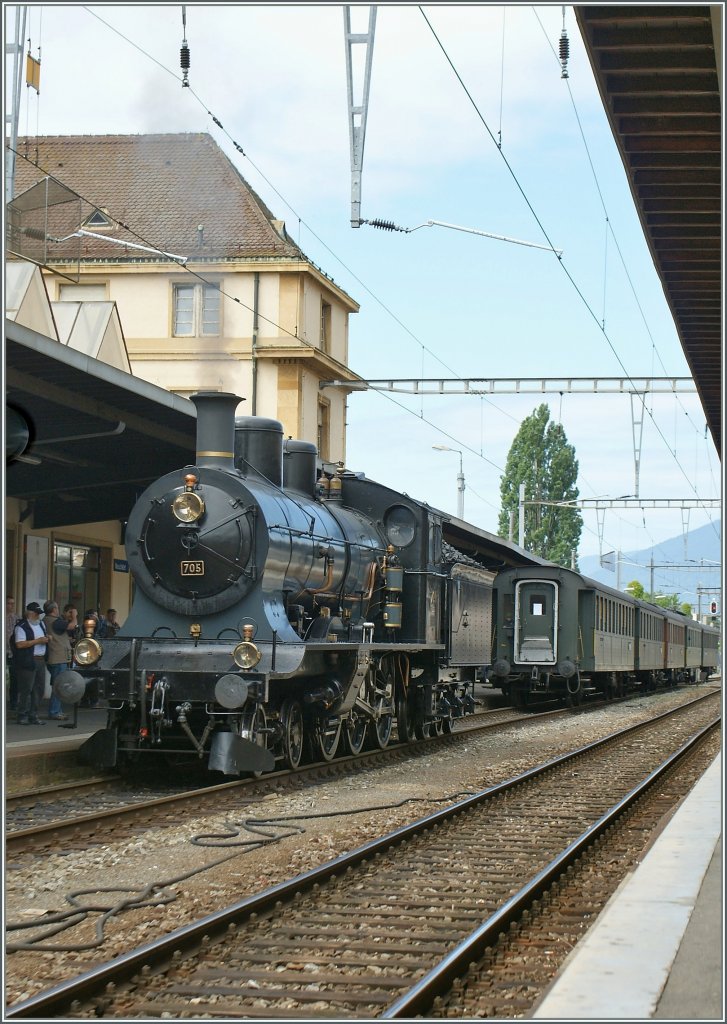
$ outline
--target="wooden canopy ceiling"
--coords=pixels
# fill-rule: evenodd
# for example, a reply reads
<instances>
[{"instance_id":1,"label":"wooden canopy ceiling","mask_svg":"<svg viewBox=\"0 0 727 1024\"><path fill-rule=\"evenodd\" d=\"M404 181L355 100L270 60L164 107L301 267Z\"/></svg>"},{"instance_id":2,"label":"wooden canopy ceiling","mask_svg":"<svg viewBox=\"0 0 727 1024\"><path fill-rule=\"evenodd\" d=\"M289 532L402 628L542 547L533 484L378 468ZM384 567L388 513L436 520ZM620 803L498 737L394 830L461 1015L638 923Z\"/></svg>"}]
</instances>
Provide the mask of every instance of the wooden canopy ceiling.
<instances>
[{"instance_id":1,"label":"wooden canopy ceiling","mask_svg":"<svg viewBox=\"0 0 727 1024\"><path fill-rule=\"evenodd\" d=\"M621 6L578 6L574 11L623 162L645 235L691 371L717 452L721 455L722 349L722 134L721 95L722 43L722 6L625 5Z\"/></svg>"}]
</instances>

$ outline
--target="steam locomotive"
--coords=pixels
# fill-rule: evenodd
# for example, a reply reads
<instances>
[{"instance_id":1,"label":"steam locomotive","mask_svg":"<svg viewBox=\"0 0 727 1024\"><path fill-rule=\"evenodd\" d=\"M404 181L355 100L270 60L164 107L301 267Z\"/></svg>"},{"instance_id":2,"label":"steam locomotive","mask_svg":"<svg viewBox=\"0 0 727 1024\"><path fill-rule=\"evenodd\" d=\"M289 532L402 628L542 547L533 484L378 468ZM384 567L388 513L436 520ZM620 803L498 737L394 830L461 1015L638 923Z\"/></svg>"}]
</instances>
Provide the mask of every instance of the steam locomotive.
<instances>
[{"instance_id":1,"label":"steam locomotive","mask_svg":"<svg viewBox=\"0 0 727 1024\"><path fill-rule=\"evenodd\" d=\"M191 397L197 409L197 463L166 474L141 494L129 517L124 542L136 586L133 606L121 631L112 639L97 639L89 622L75 648L75 668L57 678L56 687L63 700L77 702L93 678L109 707L107 725L82 745L81 759L96 766L124 769L161 758L174 765L193 762L228 775L298 766L304 757L328 761L341 752L356 756L366 744L384 749L396 730L401 741L451 730L454 721L474 711L473 687L491 664L493 573L443 540L444 513L345 469L318 475L316 447L304 441L285 440L278 420L234 416L240 398L226 393L201 392Z\"/></svg>"}]
</instances>

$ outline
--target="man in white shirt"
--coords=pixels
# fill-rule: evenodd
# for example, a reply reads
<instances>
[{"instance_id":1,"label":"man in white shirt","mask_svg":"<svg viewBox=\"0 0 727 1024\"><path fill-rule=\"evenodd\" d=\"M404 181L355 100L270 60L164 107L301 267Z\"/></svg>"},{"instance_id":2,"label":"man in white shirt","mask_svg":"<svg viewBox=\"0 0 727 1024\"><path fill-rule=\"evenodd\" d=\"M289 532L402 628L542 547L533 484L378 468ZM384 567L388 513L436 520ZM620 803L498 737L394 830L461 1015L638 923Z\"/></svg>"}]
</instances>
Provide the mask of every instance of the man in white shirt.
<instances>
[{"instance_id":1,"label":"man in white shirt","mask_svg":"<svg viewBox=\"0 0 727 1024\"><path fill-rule=\"evenodd\" d=\"M15 626L14 641L18 690L18 723L38 725L42 724L38 716L38 710L44 694L46 669L45 654L48 637L41 618L42 608L38 602L31 602L25 607L26 616Z\"/></svg>"}]
</instances>

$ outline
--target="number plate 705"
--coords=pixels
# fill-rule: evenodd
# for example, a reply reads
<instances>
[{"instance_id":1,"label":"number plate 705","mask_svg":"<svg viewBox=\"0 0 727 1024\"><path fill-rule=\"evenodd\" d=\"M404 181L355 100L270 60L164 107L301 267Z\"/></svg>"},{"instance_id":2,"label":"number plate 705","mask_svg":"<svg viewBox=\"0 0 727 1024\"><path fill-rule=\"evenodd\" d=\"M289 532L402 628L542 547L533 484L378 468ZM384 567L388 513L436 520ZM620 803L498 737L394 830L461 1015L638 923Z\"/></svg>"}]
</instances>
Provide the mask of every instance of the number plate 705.
<instances>
[{"instance_id":1,"label":"number plate 705","mask_svg":"<svg viewBox=\"0 0 727 1024\"><path fill-rule=\"evenodd\" d=\"M205 571L205 566L204 561L199 560L195 561L187 560L181 560L181 575L191 575L196 576L203 575Z\"/></svg>"}]
</instances>

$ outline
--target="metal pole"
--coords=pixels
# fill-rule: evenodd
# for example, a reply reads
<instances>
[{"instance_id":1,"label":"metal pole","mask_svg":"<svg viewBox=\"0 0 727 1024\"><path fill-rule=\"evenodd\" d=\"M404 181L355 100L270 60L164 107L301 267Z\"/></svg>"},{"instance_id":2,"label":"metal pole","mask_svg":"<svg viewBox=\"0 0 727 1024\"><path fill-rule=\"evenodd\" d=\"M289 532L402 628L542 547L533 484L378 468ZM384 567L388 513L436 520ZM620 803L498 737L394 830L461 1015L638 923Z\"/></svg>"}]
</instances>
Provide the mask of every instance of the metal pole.
<instances>
[{"instance_id":1,"label":"metal pole","mask_svg":"<svg viewBox=\"0 0 727 1024\"><path fill-rule=\"evenodd\" d=\"M7 129L9 125L9 145L6 145L5 165L6 179L6 187L5 202L10 202L14 195L15 166L20 112L22 73L22 61L27 13L27 6L15 6L14 42L5 44L6 54L12 54L13 61L12 82L10 97L11 108L9 114L6 107L5 121L6 125L6 139L8 139ZM5 37L7 40L7 24L11 8L5 10Z\"/></svg>"},{"instance_id":2,"label":"metal pole","mask_svg":"<svg viewBox=\"0 0 727 1024\"><path fill-rule=\"evenodd\" d=\"M460 452L460 470L457 478L458 492L458 517L461 521L464 519L464 502L465 480L463 470L462 454Z\"/></svg>"},{"instance_id":3,"label":"metal pole","mask_svg":"<svg viewBox=\"0 0 727 1024\"><path fill-rule=\"evenodd\" d=\"M521 483L519 489L519 524L518 545L522 548L524 547L525 529L525 484Z\"/></svg>"},{"instance_id":4,"label":"metal pole","mask_svg":"<svg viewBox=\"0 0 727 1024\"><path fill-rule=\"evenodd\" d=\"M360 208L361 204L361 183L373 50L377 6L371 5L369 9L368 31L361 33L353 32L351 28L350 6L343 6L346 61L351 171L351 227L358 228L361 224ZM352 48L353 44L362 44L364 48L364 72L360 102L356 102L354 95L354 74Z\"/></svg>"}]
</instances>

